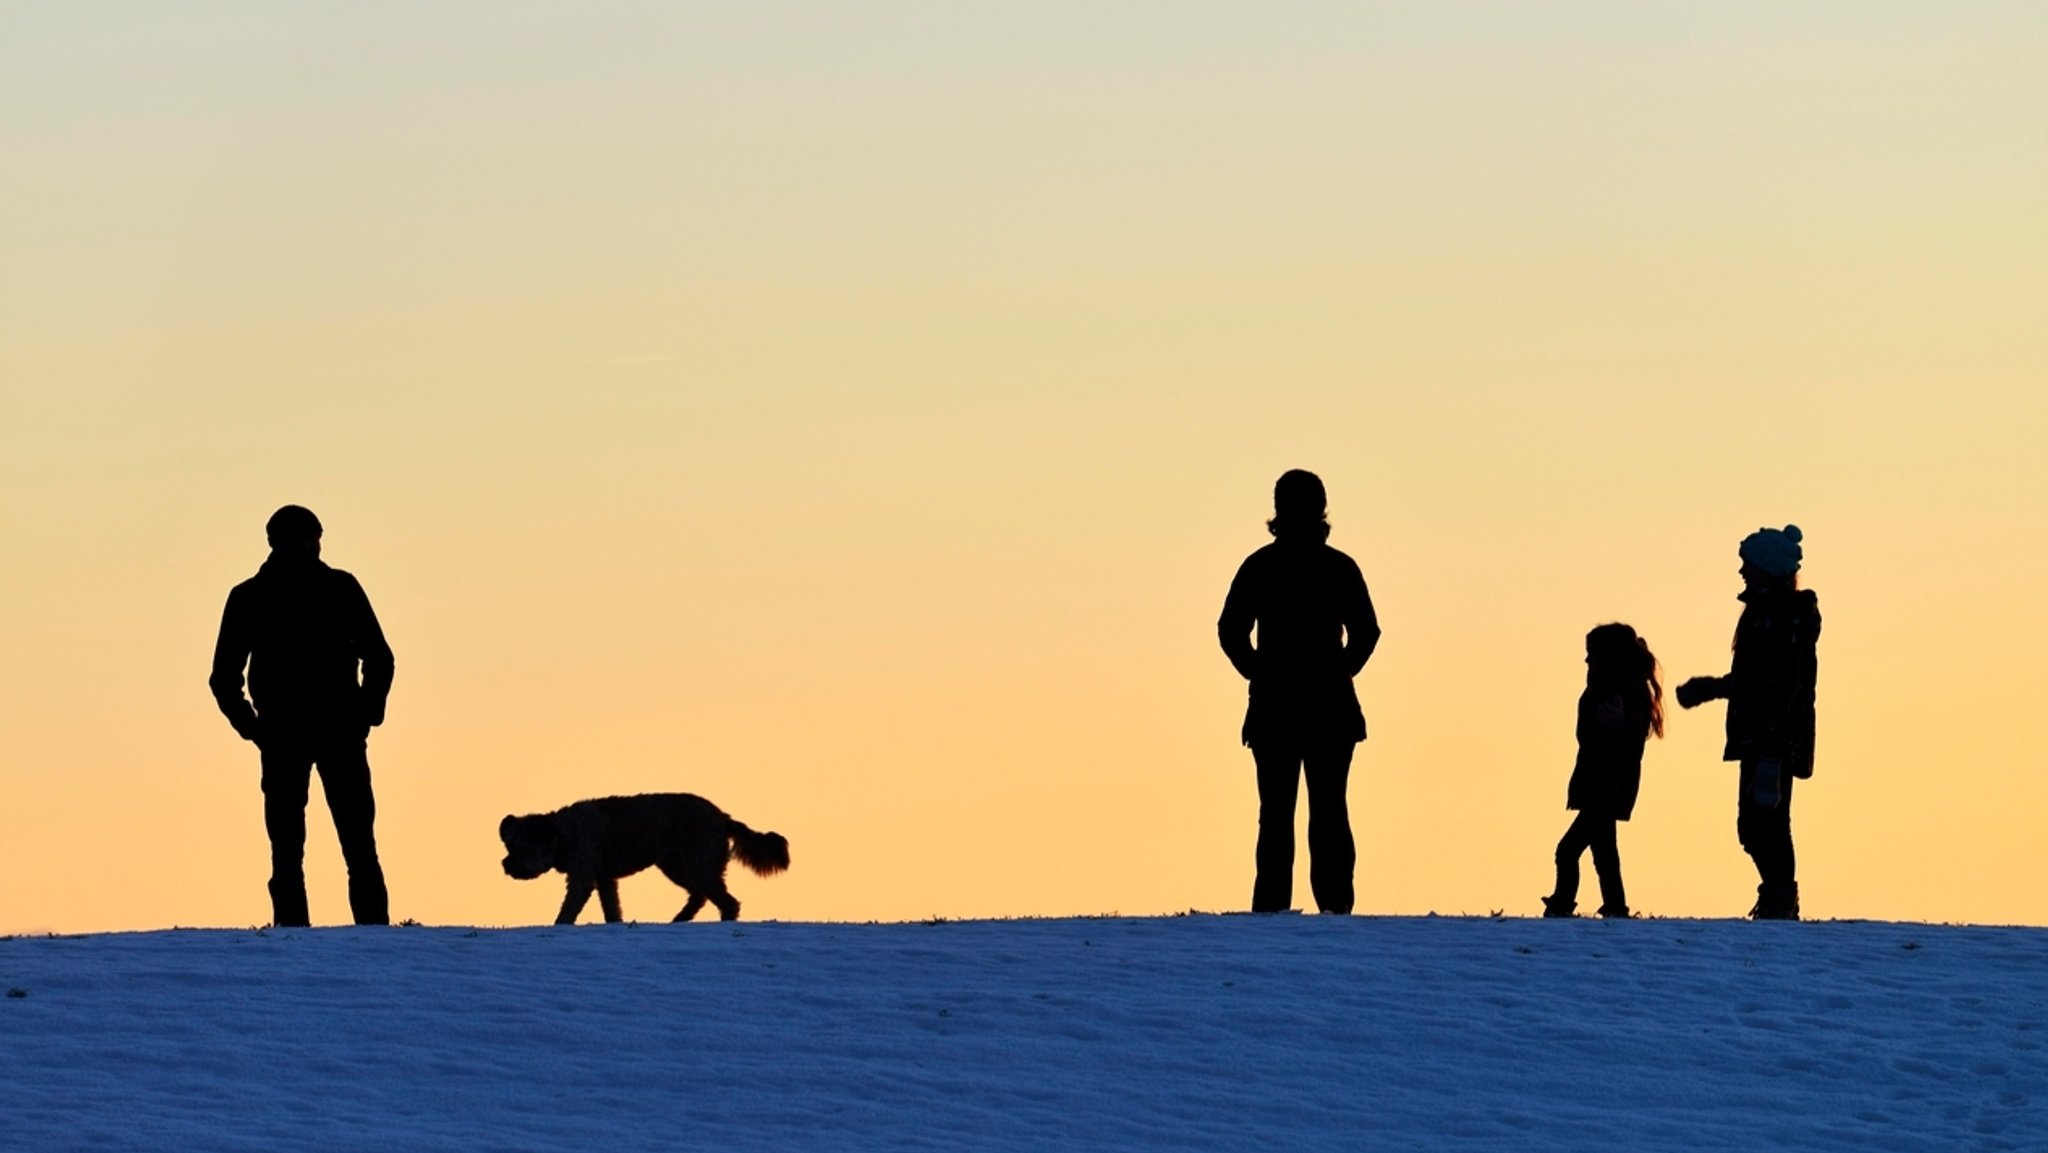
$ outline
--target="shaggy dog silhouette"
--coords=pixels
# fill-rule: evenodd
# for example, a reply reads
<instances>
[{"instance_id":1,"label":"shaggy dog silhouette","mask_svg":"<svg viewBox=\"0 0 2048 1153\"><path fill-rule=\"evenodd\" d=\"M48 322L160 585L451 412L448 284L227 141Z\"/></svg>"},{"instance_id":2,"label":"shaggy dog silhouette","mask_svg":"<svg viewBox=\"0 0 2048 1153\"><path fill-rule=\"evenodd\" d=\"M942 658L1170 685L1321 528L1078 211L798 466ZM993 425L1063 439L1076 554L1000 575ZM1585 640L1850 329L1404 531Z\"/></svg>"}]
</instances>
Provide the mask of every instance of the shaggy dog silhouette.
<instances>
[{"instance_id":1,"label":"shaggy dog silhouette","mask_svg":"<svg viewBox=\"0 0 2048 1153\"><path fill-rule=\"evenodd\" d=\"M530 880L556 869L567 875L567 890L555 924L573 925L594 890L607 923L622 921L617 880L654 866L689 895L674 921L690 921L709 901L727 922L738 918L740 903L727 891L724 876L728 861L735 858L758 875L770 876L790 866L787 840L778 833L754 831L703 798L689 794L648 794L587 799L545 814L504 817L498 830L507 850L502 869L514 879Z\"/></svg>"}]
</instances>

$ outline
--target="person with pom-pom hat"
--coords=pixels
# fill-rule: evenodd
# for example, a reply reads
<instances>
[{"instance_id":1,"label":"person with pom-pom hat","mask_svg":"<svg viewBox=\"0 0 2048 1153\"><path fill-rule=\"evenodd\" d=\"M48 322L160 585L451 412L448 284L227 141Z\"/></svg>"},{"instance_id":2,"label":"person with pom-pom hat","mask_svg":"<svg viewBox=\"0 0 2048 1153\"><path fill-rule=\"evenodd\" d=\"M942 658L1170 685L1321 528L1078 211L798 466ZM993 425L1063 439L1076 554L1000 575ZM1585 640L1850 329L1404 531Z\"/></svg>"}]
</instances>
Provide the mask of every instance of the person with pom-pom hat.
<instances>
[{"instance_id":1,"label":"person with pom-pom hat","mask_svg":"<svg viewBox=\"0 0 2048 1153\"><path fill-rule=\"evenodd\" d=\"M1781 529L1761 528L1740 543L1743 611L1736 627L1730 673L1692 678L1676 688L1677 703L1689 709L1709 700L1727 700L1725 759L1741 765L1737 836L1759 873L1758 899L1750 915L1759 919L1799 919L1799 896L1789 815L1794 781L1811 777L1814 764L1816 652L1821 620L1816 593L1799 587L1803 534L1795 524Z\"/></svg>"}]
</instances>

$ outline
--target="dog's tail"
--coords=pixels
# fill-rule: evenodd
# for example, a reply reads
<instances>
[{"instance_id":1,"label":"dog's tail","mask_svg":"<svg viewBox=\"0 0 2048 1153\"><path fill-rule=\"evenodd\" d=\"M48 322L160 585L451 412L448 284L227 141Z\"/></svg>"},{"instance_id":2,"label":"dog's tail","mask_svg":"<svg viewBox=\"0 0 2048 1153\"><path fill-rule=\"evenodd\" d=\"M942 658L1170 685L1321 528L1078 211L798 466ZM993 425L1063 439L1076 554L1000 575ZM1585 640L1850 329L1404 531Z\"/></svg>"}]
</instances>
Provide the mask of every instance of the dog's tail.
<instances>
[{"instance_id":1,"label":"dog's tail","mask_svg":"<svg viewBox=\"0 0 2048 1153\"><path fill-rule=\"evenodd\" d=\"M790 863L788 842L782 835L772 832L756 832L738 820L728 817L728 833L732 856L753 872L762 876L769 876L787 869Z\"/></svg>"}]
</instances>

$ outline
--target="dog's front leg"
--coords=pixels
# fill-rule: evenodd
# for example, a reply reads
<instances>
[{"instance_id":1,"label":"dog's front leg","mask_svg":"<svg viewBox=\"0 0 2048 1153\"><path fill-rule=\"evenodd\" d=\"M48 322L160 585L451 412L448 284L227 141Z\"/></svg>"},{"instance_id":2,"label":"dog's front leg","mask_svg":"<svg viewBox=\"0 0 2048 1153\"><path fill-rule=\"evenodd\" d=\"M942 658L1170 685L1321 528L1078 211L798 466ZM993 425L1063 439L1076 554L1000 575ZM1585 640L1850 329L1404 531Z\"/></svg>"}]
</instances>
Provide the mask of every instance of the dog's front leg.
<instances>
[{"instance_id":1,"label":"dog's front leg","mask_svg":"<svg viewBox=\"0 0 2048 1153\"><path fill-rule=\"evenodd\" d=\"M556 921L556 925L573 925L593 892L594 884L590 878L575 875L571 875L568 880L565 897Z\"/></svg>"},{"instance_id":2,"label":"dog's front leg","mask_svg":"<svg viewBox=\"0 0 2048 1153\"><path fill-rule=\"evenodd\" d=\"M597 882L596 888L605 922L610 923L617 923L623 920L616 878L606 878Z\"/></svg>"}]
</instances>

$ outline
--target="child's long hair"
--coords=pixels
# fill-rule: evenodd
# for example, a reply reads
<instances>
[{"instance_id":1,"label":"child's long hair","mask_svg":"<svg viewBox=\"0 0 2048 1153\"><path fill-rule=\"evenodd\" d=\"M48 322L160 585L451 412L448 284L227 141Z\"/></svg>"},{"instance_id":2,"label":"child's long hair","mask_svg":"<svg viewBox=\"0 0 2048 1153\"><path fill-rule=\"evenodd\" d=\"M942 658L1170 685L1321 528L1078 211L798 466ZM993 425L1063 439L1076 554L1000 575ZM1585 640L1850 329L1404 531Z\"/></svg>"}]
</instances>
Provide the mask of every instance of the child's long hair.
<instances>
[{"instance_id":1,"label":"child's long hair","mask_svg":"<svg viewBox=\"0 0 2048 1153\"><path fill-rule=\"evenodd\" d=\"M1644 691L1648 698L1648 713L1651 732L1661 738L1663 734L1662 690L1659 664L1646 642L1631 626L1619 623L1606 623L1593 628L1586 636L1589 685L1614 685L1622 691Z\"/></svg>"}]
</instances>

